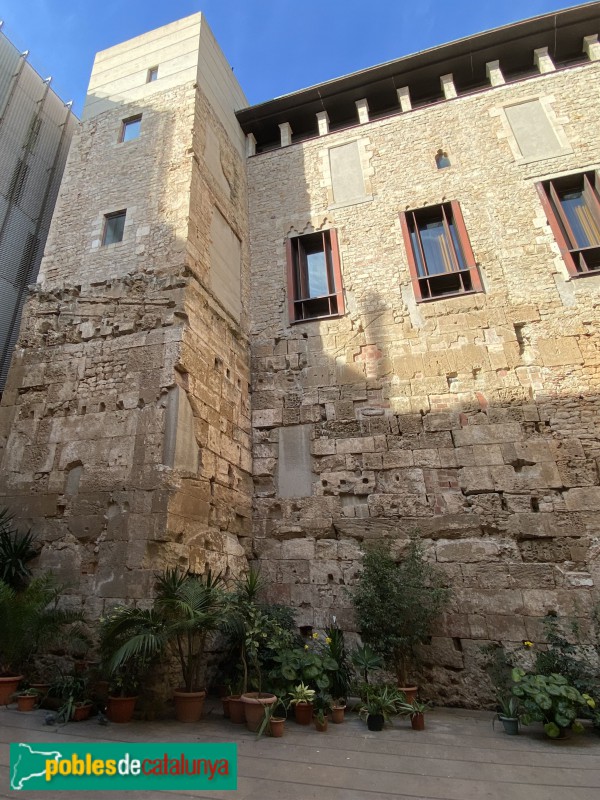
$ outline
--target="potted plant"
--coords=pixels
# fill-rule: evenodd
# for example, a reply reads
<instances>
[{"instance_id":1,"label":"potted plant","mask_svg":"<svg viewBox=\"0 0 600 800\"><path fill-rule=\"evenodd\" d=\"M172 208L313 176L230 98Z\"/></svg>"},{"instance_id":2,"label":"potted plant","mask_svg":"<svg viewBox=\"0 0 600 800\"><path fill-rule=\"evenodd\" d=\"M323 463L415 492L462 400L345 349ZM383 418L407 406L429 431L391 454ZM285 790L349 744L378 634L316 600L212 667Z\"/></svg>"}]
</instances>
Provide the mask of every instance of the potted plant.
<instances>
[{"instance_id":1,"label":"potted plant","mask_svg":"<svg viewBox=\"0 0 600 800\"><path fill-rule=\"evenodd\" d=\"M61 673L51 684L50 692L53 698L57 698L60 704L56 713L57 720L65 723L71 720L76 721L81 721L89 718L93 705L88 696L88 684L87 677L80 673Z\"/></svg>"},{"instance_id":2,"label":"potted plant","mask_svg":"<svg viewBox=\"0 0 600 800\"><path fill-rule=\"evenodd\" d=\"M409 670L418 662L418 646L427 642L435 623L449 598L449 590L443 586L444 575L426 560L421 542L416 535L411 537L404 560L397 564L392 556L389 542L380 542L366 551L363 562L363 569L358 582L352 592L352 598L362 639L382 656L387 667L395 672L398 686L405 695L408 702L416 696L416 686L410 682Z\"/></svg>"},{"instance_id":3,"label":"potted plant","mask_svg":"<svg viewBox=\"0 0 600 800\"><path fill-rule=\"evenodd\" d=\"M327 673L330 683L329 690L332 697L338 698L338 708L345 704L352 675L351 661L346 649L344 633L337 625L334 616L334 621L332 625L325 629L325 643L324 648L331 659L336 665L336 669L328 668Z\"/></svg>"},{"instance_id":4,"label":"potted plant","mask_svg":"<svg viewBox=\"0 0 600 800\"><path fill-rule=\"evenodd\" d=\"M411 702L406 701L400 703L398 706L398 713L402 715L406 715L410 717L412 730L422 731L425 727L425 721L424 712L430 708L429 704L415 699Z\"/></svg>"},{"instance_id":5,"label":"potted plant","mask_svg":"<svg viewBox=\"0 0 600 800\"><path fill-rule=\"evenodd\" d=\"M502 723L505 733L509 735L517 735L519 732L519 701L517 697L513 696L500 696L498 699L498 710L495 719L497 719Z\"/></svg>"},{"instance_id":6,"label":"potted plant","mask_svg":"<svg viewBox=\"0 0 600 800\"><path fill-rule=\"evenodd\" d=\"M331 717L332 723L336 724L340 724L344 722L346 705L344 698L338 698L332 702L331 709Z\"/></svg>"},{"instance_id":7,"label":"potted plant","mask_svg":"<svg viewBox=\"0 0 600 800\"><path fill-rule=\"evenodd\" d=\"M19 690L16 695L17 707L18 711L23 712L29 712L33 710L36 704L36 701L38 697L38 691L32 688Z\"/></svg>"},{"instance_id":8,"label":"potted plant","mask_svg":"<svg viewBox=\"0 0 600 800\"><path fill-rule=\"evenodd\" d=\"M363 686L363 700L359 710L359 716L367 721L367 726L370 731L381 731L385 721L398 713L398 706L402 701L403 697L396 687L393 687L386 684L378 685L371 684Z\"/></svg>"},{"instance_id":9,"label":"potted plant","mask_svg":"<svg viewBox=\"0 0 600 800\"><path fill-rule=\"evenodd\" d=\"M289 693L290 699L290 705L294 706L295 712L295 717L298 724L305 725L309 725L312 719L313 711L313 703L316 695L316 691L310 688L301 682Z\"/></svg>"},{"instance_id":10,"label":"potted plant","mask_svg":"<svg viewBox=\"0 0 600 800\"><path fill-rule=\"evenodd\" d=\"M287 716L288 705L283 698L277 697L275 703L264 707L264 716L257 732L257 738L267 731L272 738L281 738L284 734L284 729ZM284 715L280 716L276 714L280 707Z\"/></svg>"},{"instance_id":11,"label":"potted plant","mask_svg":"<svg viewBox=\"0 0 600 800\"><path fill-rule=\"evenodd\" d=\"M318 732L327 732L329 715L331 711L331 697L324 693L317 693L313 706L313 716L315 727Z\"/></svg>"},{"instance_id":12,"label":"potted plant","mask_svg":"<svg viewBox=\"0 0 600 800\"><path fill-rule=\"evenodd\" d=\"M104 627L104 650L112 653L107 663L111 672L130 661L134 657L141 657L140 663L146 667L157 657L168 651L179 662L183 685L174 692L176 716L180 722L195 722L201 719L205 694L200 675L205 663L205 650L208 638L221 624L227 608L227 599L222 587L221 575L213 576L210 570L203 576L175 568L166 570L157 577L155 585L155 598L152 608L117 607Z\"/></svg>"},{"instance_id":13,"label":"potted plant","mask_svg":"<svg viewBox=\"0 0 600 800\"><path fill-rule=\"evenodd\" d=\"M512 675L514 683L513 694L521 701L523 708L521 719L526 726L533 721L541 721L548 737L554 739L565 738L569 729L578 734L584 730L577 718L585 708L595 708L595 702L590 695L581 693L563 676L555 673L548 675L526 674L522 668L513 668Z\"/></svg>"},{"instance_id":14,"label":"potted plant","mask_svg":"<svg viewBox=\"0 0 600 800\"><path fill-rule=\"evenodd\" d=\"M52 576L47 574L33 579L23 588L15 588L0 579L0 704L7 704L23 677L24 667L32 662L33 656L42 649L54 643L69 625L83 620L81 613L58 608L62 588L55 583Z\"/></svg>"}]
</instances>

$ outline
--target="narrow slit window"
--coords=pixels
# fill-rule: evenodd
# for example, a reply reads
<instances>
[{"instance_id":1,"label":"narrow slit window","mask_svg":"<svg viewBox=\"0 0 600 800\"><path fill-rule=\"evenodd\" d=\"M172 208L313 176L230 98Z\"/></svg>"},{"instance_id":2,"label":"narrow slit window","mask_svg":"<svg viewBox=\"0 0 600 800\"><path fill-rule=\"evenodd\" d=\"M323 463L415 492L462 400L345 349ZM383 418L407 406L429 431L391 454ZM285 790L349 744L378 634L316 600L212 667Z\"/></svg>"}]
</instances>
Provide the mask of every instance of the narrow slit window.
<instances>
[{"instance_id":1,"label":"narrow slit window","mask_svg":"<svg viewBox=\"0 0 600 800\"><path fill-rule=\"evenodd\" d=\"M146 82L148 83L156 81L158 78L158 66L154 66L154 67L149 68L147 72L147 78Z\"/></svg>"},{"instance_id":2,"label":"narrow slit window","mask_svg":"<svg viewBox=\"0 0 600 800\"><path fill-rule=\"evenodd\" d=\"M103 246L121 242L123 240L126 211L122 210L105 216L104 228L102 242Z\"/></svg>"}]
</instances>

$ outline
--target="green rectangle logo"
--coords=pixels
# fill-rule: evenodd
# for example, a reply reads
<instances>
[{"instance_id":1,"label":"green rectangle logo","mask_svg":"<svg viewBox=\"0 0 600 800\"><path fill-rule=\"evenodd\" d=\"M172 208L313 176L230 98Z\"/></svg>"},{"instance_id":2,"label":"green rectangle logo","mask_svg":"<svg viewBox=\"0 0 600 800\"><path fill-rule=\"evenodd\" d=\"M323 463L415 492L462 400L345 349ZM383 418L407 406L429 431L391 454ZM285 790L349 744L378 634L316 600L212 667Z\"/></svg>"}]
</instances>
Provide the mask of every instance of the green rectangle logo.
<instances>
[{"instance_id":1,"label":"green rectangle logo","mask_svg":"<svg viewBox=\"0 0 600 800\"><path fill-rule=\"evenodd\" d=\"M10 788L15 791L24 790L85 791L98 790L107 791L156 790L237 790L237 745L233 743L195 743L137 744L120 743L80 743L74 744L10 743Z\"/></svg>"}]
</instances>

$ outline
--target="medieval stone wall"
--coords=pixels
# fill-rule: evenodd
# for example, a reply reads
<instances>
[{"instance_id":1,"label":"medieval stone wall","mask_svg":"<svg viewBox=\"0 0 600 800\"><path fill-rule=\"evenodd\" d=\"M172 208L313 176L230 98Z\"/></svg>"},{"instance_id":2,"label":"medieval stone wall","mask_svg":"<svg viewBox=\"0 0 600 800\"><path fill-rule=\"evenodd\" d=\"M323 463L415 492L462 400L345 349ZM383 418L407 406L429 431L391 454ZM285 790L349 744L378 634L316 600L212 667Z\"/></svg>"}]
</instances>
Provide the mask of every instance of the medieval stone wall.
<instances>
[{"instance_id":1,"label":"medieval stone wall","mask_svg":"<svg viewBox=\"0 0 600 800\"><path fill-rule=\"evenodd\" d=\"M251 519L249 363L245 316L233 317L220 300L220 273L227 254L212 268L211 220L217 205L225 225L230 219L244 245L237 263L240 303L249 279L245 165L239 141L233 141L194 79L175 86L171 78L163 91L158 84L141 99L124 102L102 95L100 112L86 119L74 140L39 282L26 305L21 335L0 409L2 430L1 503L8 505L21 526L29 525L44 546L35 567L51 571L66 585L72 601L94 619L116 602L150 603L155 572L176 564L203 572L208 567L236 575L248 565L239 536L249 539ZM104 214L127 209L123 242L102 246ZM122 122L142 113L141 136L127 142L119 142ZM208 173L209 168L219 173L220 188ZM151 65L156 57L151 50L145 57Z\"/></svg>"},{"instance_id":2,"label":"medieval stone wall","mask_svg":"<svg viewBox=\"0 0 600 800\"><path fill-rule=\"evenodd\" d=\"M299 624L321 628L334 616L347 631L355 628L346 589L357 578L361 542L388 536L400 550L411 531L419 531L430 557L446 572L454 597L428 649L429 681L440 699L474 705L488 695L477 666L481 644L542 639L541 618L549 609L578 618L587 637L600 574L599 472L600 348L598 314L600 275L569 279L536 191L537 180L600 167L596 89L600 64L589 63L463 96L260 154L248 160L252 265L252 351L255 508L253 554L273 583L273 596L297 607ZM447 201L459 201L485 292L417 304L412 290L398 213ZM290 325L287 316L285 238L332 227L337 229L347 313L341 318ZM534 136L534 156L524 158L504 110L508 106L538 99L554 135L548 153ZM337 203L329 148L357 141L364 193ZM446 150L452 166L438 171L434 154Z\"/></svg>"}]
</instances>

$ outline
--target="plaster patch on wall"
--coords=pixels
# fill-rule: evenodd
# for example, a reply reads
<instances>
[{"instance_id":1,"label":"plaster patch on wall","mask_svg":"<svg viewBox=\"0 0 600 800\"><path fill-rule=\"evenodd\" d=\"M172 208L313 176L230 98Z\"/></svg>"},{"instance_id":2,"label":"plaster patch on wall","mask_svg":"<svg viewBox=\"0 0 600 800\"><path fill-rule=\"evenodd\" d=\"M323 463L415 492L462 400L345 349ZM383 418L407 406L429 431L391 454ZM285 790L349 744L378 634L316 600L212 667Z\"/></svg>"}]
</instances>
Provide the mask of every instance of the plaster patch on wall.
<instances>
[{"instance_id":1,"label":"plaster patch on wall","mask_svg":"<svg viewBox=\"0 0 600 800\"><path fill-rule=\"evenodd\" d=\"M277 494L281 497L307 497L312 495L312 486L313 478L310 448L310 440L312 425L306 424L279 428L278 463L276 478Z\"/></svg>"},{"instance_id":2,"label":"plaster patch on wall","mask_svg":"<svg viewBox=\"0 0 600 800\"><path fill-rule=\"evenodd\" d=\"M241 242L219 210L215 206L211 222L210 267L210 280L211 288L217 298L236 321L239 321L241 312Z\"/></svg>"}]
</instances>

